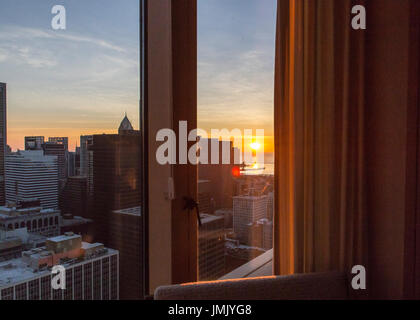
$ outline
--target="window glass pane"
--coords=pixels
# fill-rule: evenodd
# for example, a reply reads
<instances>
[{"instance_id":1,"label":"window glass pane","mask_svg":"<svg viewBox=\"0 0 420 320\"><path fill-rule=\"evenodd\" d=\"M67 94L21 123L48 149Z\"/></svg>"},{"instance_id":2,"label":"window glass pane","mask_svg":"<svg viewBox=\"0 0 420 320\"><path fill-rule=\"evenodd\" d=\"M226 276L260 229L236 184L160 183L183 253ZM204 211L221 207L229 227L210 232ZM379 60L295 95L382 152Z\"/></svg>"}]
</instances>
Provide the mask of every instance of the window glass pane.
<instances>
[{"instance_id":1,"label":"window glass pane","mask_svg":"<svg viewBox=\"0 0 420 320\"><path fill-rule=\"evenodd\" d=\"M58 2L47 0L2 0L0 14L0 267L0 299L124 299L138 299L143 297L143 266L140 156L141 152L139 116L140 87L139 70L139 42L140 0L68 0ZM65 290L53 286L52 267L63 267Z\"/></svg>"},{"instance_id":2,"label":"window glass pane","mask_svg":"<svg viewBox=\"0 0 420 320\"><path fill-rule=\"evenodd\" d=\"M267 265L267 261L271 261L273 225L273 176L274 172L273 107L276 1L242 0L198 0L198 127L204 130L201 134L209 150L209 164L199 163L198 196L202 225L199 229L199 280L207 280L243 277L265 265L265 273L271 274L271 265ZM243 266L248 262L264 254L261 261L250 266ZM225 147L230 154L224 159L223 151ZM220 134L214 130L228 129Z\"/></svg>"}]
</instances>

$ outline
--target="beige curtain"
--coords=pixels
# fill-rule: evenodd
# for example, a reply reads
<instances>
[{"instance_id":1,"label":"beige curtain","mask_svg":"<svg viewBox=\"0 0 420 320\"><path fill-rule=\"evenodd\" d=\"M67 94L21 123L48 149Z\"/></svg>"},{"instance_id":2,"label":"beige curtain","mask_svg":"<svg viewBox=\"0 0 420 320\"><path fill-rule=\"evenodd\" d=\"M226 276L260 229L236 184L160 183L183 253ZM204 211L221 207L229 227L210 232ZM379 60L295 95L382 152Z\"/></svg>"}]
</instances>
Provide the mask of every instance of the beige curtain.
<instances>
[{"instance_id":1,"label":"beige curtain","mask_svg":"<svg viewBox=\"0 0 420 320\"><path fill-rule=\"evenodd\" d=\"M274 242L274 274L282 274L316 272L334 270L349 271L354 264L366 264L366 214L364 194L364 146L363 142L364 126L364 32L351 29L351 7L362 2L354 3L350 0L278 0L277 40L275 76L275 95L276 203Z\"/></svg>"}]
</instances>

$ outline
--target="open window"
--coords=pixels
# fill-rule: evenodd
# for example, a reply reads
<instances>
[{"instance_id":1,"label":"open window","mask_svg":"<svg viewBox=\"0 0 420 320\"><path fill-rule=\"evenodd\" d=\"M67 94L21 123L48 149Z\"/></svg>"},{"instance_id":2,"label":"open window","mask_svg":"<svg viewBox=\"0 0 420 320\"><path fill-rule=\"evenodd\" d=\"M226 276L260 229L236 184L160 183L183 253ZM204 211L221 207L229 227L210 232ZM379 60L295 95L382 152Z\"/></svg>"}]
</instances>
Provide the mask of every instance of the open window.
<instances>
[{"instance_id":1,"label":"open window","mask_svg":"<svg viewBox=\"0 0 420 320\"><path fill-rule=\"evenodd\" d=\"M206 154L198 162L198 200L202 223L198 230L198 240L199 280L210 280L246 277L256 275L272 275L271 263L273 239L274 181L274 66L276 22L276 1L236 1L214 1L198 0L197 16L198 22L197 46L198 54L198 87L197 120L203 139L200 152ZM208 161L204 158L208 153Z\"/></svg>"},{"instance_id":2,"label":"open window","mask_svg":"<svg viewBox=\"0 0 420 320\"><path fill-rule=\"evenodd\" d=\"M200 1L148 1L147 18L147 87L148 163L149 274L151 294L158 285L227 278L240 278L255 275L271 275L274 195L274 146L273 95L276 12L276 1ZM170 129L175 140L171 165L167 149L164 155L168 161L160 165L158 157L162 147L168 147L169 136L164 134L163 129Z\"/></svg>"},{"instance_id":3,"label":"open window","mask_svg":"<svg viewBox=\"0 0 420 320\"><path fill-rule=\"evenodd\" d=\"M418 101L418 3L414 1L362 1L363 6L350 0L297 1L279 0L276 21L273 13L261 24L276 30L274 89L275 148L274 201L273 267L276 275L284 274L340 271L348 285L353 265L370 266L369 279L373 297L413 297L415 292L416 258L416 196L418 181L414 181L418 165L417 147ZM236 8L237 1L199 1L154 1L148 4L148 71L149 169L149 251L150 292L159 285L219 279L223 263L227 266L227 252L246 250L256 241L261 243L260 231L265 224L258 216L235 226L235 212L247 216L267 205L259 201L269 189L255 187L268 181L250 176L230 179L231 175L258 169L259 161L241 161L230 168L228 162L218 167L205 163L179 164L179 150L189 150L197 140L185 138L195 128L244 127L250 113L246 106L257 101L245 101L233 115L234 104L248 98L243 88L251 90L264 79L255 74L256 81L242 82L257 63L261 51L247 51L254 43L246 43L256 29L262 35L259 17L267 3L248 1ZM176 133L176 165L156 166L156 151L162 143L154 140L161 128L169 128ZM355 10L370 12L367 29L352 25ZM250 129L257 129L265 113L256 107L251 116L253 121ZM255 180L241 190L237 197L230 181ZM255 11L244 21L236 21L235 11L246 12L251 6ZM227 149L237 148L233 134L227 132ZM229 217L222 230L220 217L228 217L231 211L233 231L229 233ZM202 142L191 155L199 158L206 148ZM252 254L245 260L261 260L268 267L265 253L252 259ZM237 75L232 70L240 57L244 59ZM217 137L196 131L201 141ZM247 271L221 277L245 277L252 273ZM220 146L209 151L220 162ZM200 9L215 13L214 17L200 16ZM230 51L238 42L242 45L240 54ZM196 213L196 202L202 216L200 228ZM221 249L225 240L225 261L221 263ZM241 39L234 39L238 24L242 26L236 35L244 33ZM232 191L232 204L222 198ZM268 57L259 67L269 66ZM249 145L262 145L251 138ZM183 141L179 140L179 132L184 132ZM393 265L399 270L398 275L393 273ZM266 93L257 90L258 98ZM245 259L236 265L240 270ZM384 135L393 143L384 142ZM255 27L246 33L248 25Z\"/></svg>"}]
</instances>

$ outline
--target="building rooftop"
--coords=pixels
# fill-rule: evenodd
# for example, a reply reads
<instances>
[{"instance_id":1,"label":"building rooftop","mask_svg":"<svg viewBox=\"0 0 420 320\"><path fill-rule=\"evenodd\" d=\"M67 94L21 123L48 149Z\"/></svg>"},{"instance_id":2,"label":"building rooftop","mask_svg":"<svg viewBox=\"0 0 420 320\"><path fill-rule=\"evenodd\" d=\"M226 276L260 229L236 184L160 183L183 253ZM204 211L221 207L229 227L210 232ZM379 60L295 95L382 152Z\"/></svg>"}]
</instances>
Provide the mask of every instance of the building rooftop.
<instances>
[{"instance_id":1,"label":"building rooftop","mask_svg":"<svg viewBox=\"0 0 420 320\"><path fill-rule=\"evenodd\" d=\"M203 224L211 222L211 221L222 220L224 221L224 217L222 216L211 215L203 213L200 213L200 215L202 223Z\"/></svg>"},{"instance_id":2,"label":"building rooftop","mask_svg":"<svg viewBox=\"0 0 420 320\"><path fill-rule=\"evenodd\" d=\"M76 226L93 222L93 220L86 218L78 216L73 216L71 219L61 218L61 226L64 227Z\"/></svg>"},{"instance_id":3,"label":"building rooftop","mask_svg":"<svg viewBox=\"0 0 420 320\"><path fill-rule=\"evenodd\" d=\"M40 243L45 242L46 237L42 235L34 233L29 233L26 227L25 228L21 228L13 230L9 230L0 228L0 243L3 241L8 241L12 239L20 239L22 243Z\"/></svg>"},{"instance_id":4,"label":"building rooftop","mask_svg":"<svg viewBox=\"0 0 420 320\"><path fill-rule=\"evenodd\" d=\"M49 209L44 209L41 207L32 207L24 208L5 206L0 206L0 219L4 219L22 216L27 215L36 214L51 213L55 213L59 210Z\"/></svg>"},{"instance_id":5,"label":"building rooftop","mask_svg":"<svg viewBox=\"0 0 420 320\"><path fill-rule=\"evenodd\" d=\"M82 242L82 249L86 249L85 250L96 248L103 247L103 244L101 243L92 243Z\"/></svg>"},{"instance_id":6,"label":"building rooftop","mask_svg":"<svg viewBox=\"0 0 420 320\"><path fill-rule=\"evenodd\" d=\"M29 160L36 161L48 162L52 162L56 161L57 157L56 155L44 155L44 151L42 150L18 150L17 152L13 152L9 154L6 155L6 159L8 158L12 158L21 157Z\"/></svg>"},{"instance_id":7,"label":"building rooftop","mask_svg":"<svg viewBox=\"0 0 420 320\"><path fill-rule=\"evenodd\" d=\"M26 259L22 258L13 259L2 262L0 262L0 289L3 287L8 287L15 284L31 280L33 278L37 278L51 274L51 268L39 265L35 268L31 261L39 259L44 259L51 256L54 252L47 250L46 247L32 249L24 253ZM114 254L119 251L107 248L104 248L103 244L97 243L90 244L92 243L81 242L81 253L89 251L89 255L85 256L82 255L76 259L69 259L62 255L61 266L67 267L85 262L95 257L92 253L96 253L96 256ZM64 235L62 236L47 239L50 241L59 241L71 239L72 237L76 238L81 236L75 235Z\"/></svg>"},{"instance_id":8,"label":"building rooftop","mask_svg":"<svg viewBox=\"0 0 420 320\"><path fill-rule=\"evenodd\" d=\"M68 240L76 239L81 238L81 236L77 234L71 233L66 233L66 234L50 238L48 238L48 241L53 242L62 242Z\"/></svg>"},{"instance_id":9,"label":"building rooftop","mask_svg":"<svg viewBox=\"0 0 420 320\"><path fill-rule=\"evenodd\" d=\"M52 273L48 269L35 273L33 269L23 262L22 258L17 259L9 260L4 262L0 262L0 288L9 286L9 285L31 279L36 276L37 278L41 275L48 275Z\"/></svg>"}]
</instances>

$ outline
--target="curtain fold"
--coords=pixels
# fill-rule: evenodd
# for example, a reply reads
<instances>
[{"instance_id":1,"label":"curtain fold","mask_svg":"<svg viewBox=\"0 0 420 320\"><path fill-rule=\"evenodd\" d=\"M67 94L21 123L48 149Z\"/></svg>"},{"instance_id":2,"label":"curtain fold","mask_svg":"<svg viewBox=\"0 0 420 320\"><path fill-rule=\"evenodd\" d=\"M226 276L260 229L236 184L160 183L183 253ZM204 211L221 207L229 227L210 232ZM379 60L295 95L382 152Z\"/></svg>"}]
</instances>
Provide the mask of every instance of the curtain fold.
<instances>
[{"instance_id":1,"label":"curtain fold","mask_svg":"<svg viewBox=\"0 0 420 320\"><path fill-rule=\"evenodd\" d=\"M364 32L351 29L351 7L362 2L347 0L278 0L275 79L275 171L276 207L274 238L274 274L282 274L316 272L335 270L349 271L353 265L360 264L366 266L366 211L364 195L364 104Z\"/></svg>"}]
</instances>

